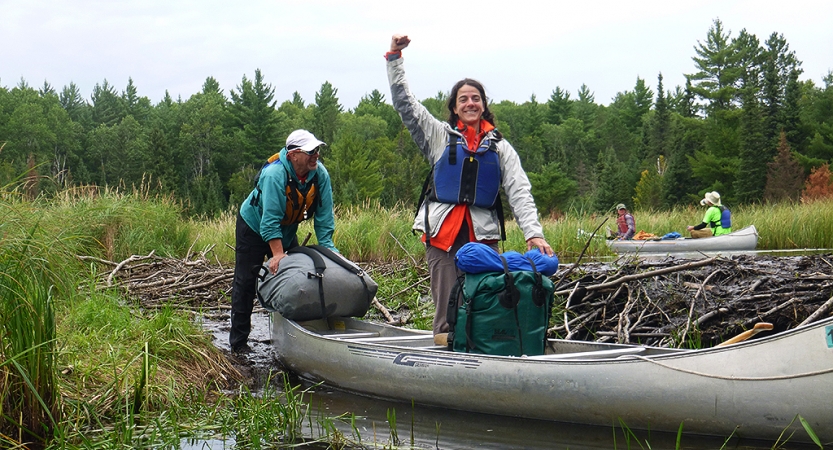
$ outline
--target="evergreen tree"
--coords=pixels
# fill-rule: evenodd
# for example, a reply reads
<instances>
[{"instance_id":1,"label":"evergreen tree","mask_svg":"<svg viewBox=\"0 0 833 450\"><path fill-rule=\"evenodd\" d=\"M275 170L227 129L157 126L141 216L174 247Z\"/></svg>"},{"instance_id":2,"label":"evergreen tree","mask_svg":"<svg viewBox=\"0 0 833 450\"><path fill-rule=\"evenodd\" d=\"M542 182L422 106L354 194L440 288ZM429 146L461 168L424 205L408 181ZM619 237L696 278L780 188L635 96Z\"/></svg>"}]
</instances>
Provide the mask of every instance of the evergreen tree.
<instances>
[{"instance_id":1,"label":"evergreen tree","mask_svg":"<svg viewBox=\"0 0 833 450\"><path fill-rule=\"evenodd\" d=\"M325 142L333 142L336 130L339 125L338 121L339 115L343 110L337 97L338 90L333 87L329 82L324 82L320 89L315 95L315 107L313 111L312 133L319 139ZM325 148L321 155L327 156L328 150Z\"/></svg>"},{"instance_id":2,"label":"evergreen tree","mask_svg":"<svg viewBox=\"0 0 833 450\"><path fill-rule=\"evenodd\" d=\"M687 79L692 81L692 92L706 102L705 109L708 114L733 108L737 90L737 84L742 72L736 47L730 41L730 31L724 31L723 24L719 19L715 19L707 34L706 43L698 42L695 51L698 56L692 58L698 70L695 74L686 75Z\"/></svg>"},{"instance_id":3,"label":"evergreen tree","mask_svg":"<svg viewBox=\"0 0 833 450\"><path fill-rule=\"evenodd\" d=\"M218 94L222 96L223 92L218 82L214 77L208 76L204 82L202 88L202 94ZM167 91L166 94L167 97Z\"/></svg>"},{"instance_id":4,"label":"evergreen tree","mask_svg":"<svg viewBox=\"0 0 833 450\"><path fill-rule=\"evenodd\" d=\"M598 180L598 184L594 198L593 206L596 211L601 212L605 212L613 209L616 204L624 201L632 197L632 187L627 185L624 175L623 164L617 160L614 150L610 146L599 154L599 158L597 166Z\"/></svg>"},{"instance_id":5,"label":"evergreen tree","mask_svg":"<svg viewBox=\"0 0 833 450\"><path fill-rule=\"evenodd\" d=\"M570 93L561 89L560 87L556 87L553 91L547 103L547 123L559 125L571 116L572 102L570 99Z\"/></svg>"},{"instance_id":6,"label":"evergreen tree","mask_svg":"<svg viewBox=\"0 0 833 450\"><path fill-rule=\"evenodd\" d=\"M737 178L734 184L736 198L740 202L748 203L762 200L766 183L767 163L772 160L773 156L769 150L763 130L763 123L761 111L756 95L757 89L757 72L754 67L750 67L744 80L743 93L743 106L741 120L740 143L739 156L741 169L737 173Z\"/></svg>"},{"instance_id":7,"label":"evergreen tree","mask_svg":"<svg viewBox=\"0 0 833 450\"><path fill-rule=\"evenodd\" d=\"M528 176L532 187L532 192L538 211L554 214L558 214L563 212L567 209L571 199L575 195L577 188L577 183L573 180L563 171L558 163L551 162L544 165L539 172L528 172Z\"/></svg>"},{"instance_id":8,"label":"evergreen tree","mask_svg":"<svg viewBox=\"0 0 833 450\"><path fill-rule=\"evenodd\" d=\"M235 171L231 168L240 163L240 156L231 154L227 157L232 160L227 165L221 164L215 160L221 159L221 153L231 146L224 124L228 122L228 113L226 109L226 100L220 94L194 94L182 107L182 124L178 138L182 151L182 156L187 165L185 169L186 179L190 186L196 178L207 177L213 172L220 171L229 177Z\"/></svg>"},{"instance_id":9,"label":"evergreen tree","mask_svg":"<svg viewBox=\"0 0 833 450\"><path fill-rule=\"evenodd\" d=\"M667 167L663 175L662 189L665 208L672 208L676 205L689 201L689 193L699 191L699 185L692 177L692 171L690 162L695 151L701 144L701 122L697 119L677 116L676 126L679 130L680 137L672 142L667 160Z\"/></svg>"},{"instance_id":10,"label":"evergreen tree","mask_svg":"<svg viewBox=\"0 0 833 450\"><path fill-rule=\"evenodd\" d=\"M656 210L662 207L664 202L663 193L663 172L660 171L665 163L664 158L661 156L657 158L657 169L652 168L643 170L637 183L635 189L635 195L633 199L634 208L645 211L649 211Z\"/></svg>"},{"instance_id":11,"label":"evergreen tree","mask_svg":"<svg viewBox=\"0 0 833 450\"><path fill-rule=\"evenodd\" d=\"M222 190L222 184L216 172L210 172L203 176L199 176L193 179L189 187L189 194L190 206L189 211L192 215L206 217L210 218L223 211L226 204Z\"/></svg>"},{"instance_id":12,"label":"evergreen tree","mask_svg":"<svg viewBox=\"0 0 833 450\"><path fill-rule=\"evenodd\" d=\"M802 130L800 117L801 113L801 108L800 103L802 94L801 91L801 84L798 80L799 70L792 70L788 76L786 85L784 89L784 101L782 113L780 115L780 130L784 130L788 142L797 148L802 145L807 137L803 135Z\"/></svg>"},{"instance_id":13,"label":"evergreen tree","mask_svg":"<svg viewBox=\"0 0 833 450\"><path fill-rule=\"evenodd\" d=\"M141 97L138 95L138 91L133 82L132 78L129 78L127 86L121 97L121 102L124 108L124 111L123 115L131 115L141 124L145 123L149 115L149 111L151 107L150 100L146 97Z\"/></svg>"},{"instance_id":14,"label":"evergreen tree","mask_svg":"<svg viewBox=\"0 0 833 450\"><path fill-rule=\"evenodd\" d=\"M253 82L247 79L245 75L237 89L230 92L231 100L228 110L239 143L242 151L242 155L238 155L235 170L245 165L259 164L281 149L284 143L278 135L279 123L279 117L275 109L274 89L271 85L265 84L261 71L257 68Z\"/></svg>"},{"instance_id":15,"label":"evergreen tree","mask_svg":"<svg viewBox=\"0 0 833 450\"><path fill-rule=\"evenodd\" d=\"M655 105L655 113L649 123L648 138L648 150L646 154L647 159L653 159L662 156L669 156L669 145L671 130L671 115L664 91L663 84L663 76L659 72L658 77L657 93Z\"/></svg>"},{"instance_id":16,"label":"evergreen tree","mask_svg":"<svg viewBox=\"0 0 833 450\"><path fill-rule=\"evenodd\" d=\"M403 127L402 121L392 105L385 102L385 96L375 89L374 89L369 96L363 96L353 113L358 116L367 115L371 115L383 119L387 125L386 130L386 134L389 139L395 139L399 132Z\"/></svg>"},{"instance_id":17,"label":"evergreen tree","mask_svg":"<svg viewBox=\"0 0 833 450\"><path fill-rule=\"evenodd\" d=\"M71 120L86 127L91 126L91 117L90 106L83 98L78 87L73 81L69 85L64 87L59 95L59 100L62 106L67 112Z\"/></svg>"},{"instance_id":18,"label":"evergreen tree","mask_svg":"<svg viewBox=\"0 0 833 450\"><path fill-rule=\"evenodd\" d=\"M790 49L783 35L773 32L767 40L761 54L762 59L763 75L762 97L764 121L764 134L770 152L773 156L778 143L781 130L787 131L787 139L797 145L801 139L797 139L798 129L797 103L801 93L796 93L798 76L803 71L800 67L801 63Z\"/></svg>"},{"instance_id":19,"label":"evergreen tree","mask_svg":"<svg viewBox=\"0 0 833 450\"><path fill-rule=\"evenodd\" d=\"M284 138L282 144L285 143L285 138L293 131L299 129L304 129L311 130L313 121L313 112L314 106L306 106L304 101L297 91L293 93L293 97L291 101L284 101L277 110L280 116L279 127L279 135Z\"/></svg>"},{"instance_id":20,"label":"evergreen tree","mask_svg":"<svg viewBox=\"0 0 833 450\"><path fill-rule=\"evenodd\" d=\"M589 89L586 84L582 84L578 92L578 100L573 105L573 109L574 117L580 120L584 123L585 129L588 129L594 125L597 114L598 106L593 102L595 101L594 94Z\"/></svg>"},{"instance_id":21,"label":"evergreen tree","mask_svg":"<svg viewBox=\"0 0 833 450\"><path fill-rule=\"evenodd\" d=\"M91 99L91 114L93 126L104 125L109 127L117 124L123 118L122 111L123 111L122 102L114 87L105 79L102 84L96 84L93 89Z\"/></svg>"},{"instance_id":22,"label":"evergreen tree","mask_svg":"<svg viewBox=\"0 0 833 450\"><path fill-rule=\"evenodd\" d=\"M55 90L52 86L48 81L44 80L44 85L40 88L39 93L41 97L44 97L50 95L57 95Z\"/></svg>"},{"instance_id":23,"label":"evergreen tree","mask_svg":"<svg viewBox=\"0 0 833 450\"><path fill-rule=\"evenodd\" d=\"M645 81L638 77L633 91L627 91L623 94L618 94L613 103L620 108L622 117L629 131L635 134L642 125L642 118L651 108L653 101L653 92L645 85Z\"/></svg>"},{"instance_id":24,"label":"evergreen tree","mask_svg":"<svg viewBox=\"0 0 833 450\"><path fill-rule=\"evenodd\" d=\"M333 144L332 155L328 169L331 173L334 186L339 186L338 190L334 189L334 199L340 204L357 204L369 200L378 200L383 189L383 183L379 160L374 157L384 147L391 145L385 137L367 141L352 133L345 133L340 135L338 140Z\"/></svg>"}]
</instances>

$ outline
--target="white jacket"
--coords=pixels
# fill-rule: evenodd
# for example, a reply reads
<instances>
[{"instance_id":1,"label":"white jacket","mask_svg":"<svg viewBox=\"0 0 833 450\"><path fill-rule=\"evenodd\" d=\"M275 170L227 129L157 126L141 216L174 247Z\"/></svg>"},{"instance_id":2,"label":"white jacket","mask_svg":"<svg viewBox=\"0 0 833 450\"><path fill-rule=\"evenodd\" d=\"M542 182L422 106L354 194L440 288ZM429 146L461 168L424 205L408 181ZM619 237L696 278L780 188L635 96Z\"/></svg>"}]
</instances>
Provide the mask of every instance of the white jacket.
<instances>
[{"instance_id":1,"label":"white jacket","mask_svg":"<svg viewBox=\"0 0 833 450\"><path fill-rule=\"evenodd\" d=\"M442 155L448 143L448 134L462 135L457 131L452 129L448 123L436 119L428 111L411 93L406 82L403 64L403 57L386 63L391 88L392 102L421 152L432 166ZM542 227L538 219L537 212L531 192L531 185L521 165L520 158L514 149L504 138L496 142L496 150L500 158L501 182L508 199L511 210L527 240L534 237L544 238ZM436 236L442 223L455 205L431 201L426 198L417 213L413 227L416 230L427 233L432 237ZM496 211L469 205L476 240L500 240L499 220ZM428 208L428 230L425 229L425 208ZM494 139L494 130L486 134L485 138Z\"/></svg>"}]
</instances>

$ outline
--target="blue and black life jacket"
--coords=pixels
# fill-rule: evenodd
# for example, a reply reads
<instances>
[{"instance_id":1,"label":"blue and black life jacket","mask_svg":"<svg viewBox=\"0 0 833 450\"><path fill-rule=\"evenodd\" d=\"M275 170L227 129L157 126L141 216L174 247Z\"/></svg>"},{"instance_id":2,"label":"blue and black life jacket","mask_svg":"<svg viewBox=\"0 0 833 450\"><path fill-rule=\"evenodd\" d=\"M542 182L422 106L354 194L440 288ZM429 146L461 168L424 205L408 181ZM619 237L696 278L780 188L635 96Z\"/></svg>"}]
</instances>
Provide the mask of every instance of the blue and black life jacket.
<instances>
[{"instance_id":1,"label":"blue and black life jacket","mask_svg":"<svg viewBox=\"0 0 833 450\"><path fill-rule=\"evenodd\" d=\"M468 149L462 138L450 133L448 143L443 154L435 163L428 198L433 201L454 204L467 204L489 209L494 207L499 195L501 173L499 156L495 148L495 143L493 139L487 139L473 152Z\"/></svg>"},{"instance_id":2,"label":"blue and black life jacket","mask_svg":"<svg viewBox=\"0 0 833 450\"><path fill-rule=\"evenodd\" d=\"M251 199L250 204L255 207L259 206L261 191L259 184L260 176L265 168L272 164L278 164L282 166L286 169L287 183L285 191L287 197L286 208L284 212L284 218L280 221L281 225L288 225L297 224L313 217L315 210L320 204L320 196L318 195L317 176L317 171L308 182L305 190L301 189L298 182L285 167L280 159L280 153L276 153L267 160L258 173L255 178L255 187L256 193Z\"/></svg>"},{"instance_id":3,"label":"blue and black life jacket","mask_svg":"<svg viewBox=\"0 0 833 450\"><path fill-rule=\"evenodd\" d=\"M720 222L712 221L709 225L710 228L716 228L719 226L725 229L731 228L731 214L730 210L726 207L722 205L716 207L720 208L721 213Z\"/></svg>"},{"instance_id":4,"label":"blue and black life jacket","mask_svg":"<svg viewBox=\"0 0 833 450\"><path fill-rule=\"evenodd\" d=\"M496 150L496 143L500 138L485 139L475 151L469 151L462 137L449 132L448 143L442 155L435 163L425 180L417 208L427 199L442 203L471 205L496 211L500 225L501 240L505 240L504 218L502 204L499 193L501 182L500 157ZM428 211L426 206L425 217L426 244L430 244L430 231L428 225Z\"/></svg>"},{"instance_id":5,"label":"blue and black life jacket","mask_svg":"<svg viewBox=\"0 0 833 450\"><path fill-rule=\"evenodd\" d=\"M721 227L726 229L731 228L731 213L728 208L724 206L720 206L721 213L721 217L720 221L721 223Z\"/></svg>"}]
</instances>

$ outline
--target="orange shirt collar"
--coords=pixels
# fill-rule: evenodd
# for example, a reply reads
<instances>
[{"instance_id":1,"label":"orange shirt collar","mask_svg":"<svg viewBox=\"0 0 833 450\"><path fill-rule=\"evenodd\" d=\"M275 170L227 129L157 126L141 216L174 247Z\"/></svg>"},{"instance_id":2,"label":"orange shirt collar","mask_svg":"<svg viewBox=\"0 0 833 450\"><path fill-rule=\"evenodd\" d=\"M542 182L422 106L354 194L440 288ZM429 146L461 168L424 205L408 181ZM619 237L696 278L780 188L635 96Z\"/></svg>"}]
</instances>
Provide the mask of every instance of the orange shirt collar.
<instances>
[{"instance_id":1,"label":"orange shirt collar","mask_svg":"<svg viewBox=\"0 0 833 450\"><path fill-rule=\"evenodd\" d=\"M458 120L457 125L457 130L461 132L466 140L469 150L473 150L477 148L484 135L495 128L493 125L484 119L481 119L480 124L480 133L477 133L474 129L463 124L462 121Z\"/></svg>"}]
</instances>

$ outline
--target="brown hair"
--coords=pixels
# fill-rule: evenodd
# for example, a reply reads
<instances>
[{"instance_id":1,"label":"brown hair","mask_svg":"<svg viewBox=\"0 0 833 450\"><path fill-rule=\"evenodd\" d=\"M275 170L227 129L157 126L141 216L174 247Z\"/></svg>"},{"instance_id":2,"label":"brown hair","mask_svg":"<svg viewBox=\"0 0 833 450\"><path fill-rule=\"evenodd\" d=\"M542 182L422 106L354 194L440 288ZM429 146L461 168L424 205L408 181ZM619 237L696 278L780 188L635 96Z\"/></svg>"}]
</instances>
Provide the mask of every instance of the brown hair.
<instances>
[{"instance_id":1,"label":"brown hair","mask_svg":"<svg viewBox=\"0 0 833 450\"><path fill-rule=\"evenodd\" d=\"M457 82L452 89L447 104L447 108L449 111L449 115L448 122L451 127L455 128L459 119L458 115L454 111L456 104L456 98L459 91L462 87L466 85L474 87L479 91L484 108L483 113L481 117L494 126L496 126L495 122L494 115L490 110L488 106L488 100L483 85L479 82L473 79L466 78Z\"/></svg>"}]
</instances>

